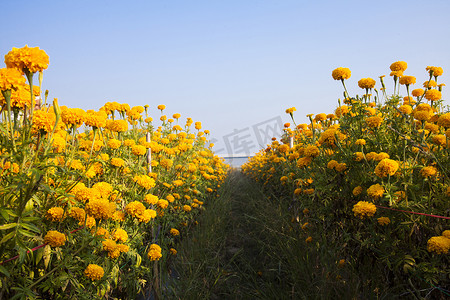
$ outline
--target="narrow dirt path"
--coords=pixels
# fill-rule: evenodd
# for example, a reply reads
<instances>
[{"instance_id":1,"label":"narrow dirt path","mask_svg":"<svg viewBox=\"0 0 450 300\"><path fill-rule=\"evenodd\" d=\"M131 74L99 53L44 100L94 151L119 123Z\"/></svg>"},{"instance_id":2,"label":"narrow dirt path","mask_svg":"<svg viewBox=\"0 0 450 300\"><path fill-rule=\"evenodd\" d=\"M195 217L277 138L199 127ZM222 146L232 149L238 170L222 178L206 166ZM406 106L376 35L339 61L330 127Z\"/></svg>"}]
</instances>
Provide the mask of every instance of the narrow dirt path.
<instances>
[{"instance_id":1,"label":"narrow dirt path","mask_svg":"<svg viewBox=\"0 0 450 300\"><path fill-rule=\"evenodd\" d=\"M279 266L280 262L275 261L267 249L272 248L269 229L264 223L262 214L274 212L270 205L270 201L261 201L265 198L258 185L246 178L241 172L236 170L230 173L223 189L224 194L208 207L200 219L200 224L183 242L180 249L180 258L182 263L176 267L180 272L180 281L175 290L176 297L180 299L277 299L277 292L283 283L282 276Z\"/></svg>"}]
</instances>

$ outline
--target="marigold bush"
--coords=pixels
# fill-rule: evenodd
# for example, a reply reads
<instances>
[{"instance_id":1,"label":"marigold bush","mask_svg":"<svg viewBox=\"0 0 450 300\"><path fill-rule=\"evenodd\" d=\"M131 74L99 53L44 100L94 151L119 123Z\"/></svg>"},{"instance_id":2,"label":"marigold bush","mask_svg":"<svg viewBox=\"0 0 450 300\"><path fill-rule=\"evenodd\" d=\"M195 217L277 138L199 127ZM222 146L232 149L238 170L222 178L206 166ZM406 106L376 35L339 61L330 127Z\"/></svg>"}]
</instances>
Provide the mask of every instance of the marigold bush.
<instances>
[{"instance_id":1,"label":"marigold bush","mask_svg":"<svg viewBox=\"0 0 450 300\"><path fill-rule=\"evenodd\" d=\"M371 274L371 279L361 283L360 289L386 291L393 289L428 289L433 286L439 285L450 289L447 275L450 264L448 254L448 238L443 234L438 236L442 230L448 235L450 214L448 206L450 164L448 142L450 122L448 107L443 104L441 89L445 85L436 83L443 73L442 68L426 67L425 89L414 89L416 77L402 75L407 68L407 62L399 61L391 64L390 69L395 93L388 97L384 75L380 77L380 90L370 78L362 79L357 84L365 90L363 95L350 96L346 89L351 72L342 67L332 71L332 78L342 82L344 90L344 98L327 120L306 115L310 124L296 124L293 107L285 111L296 126L285 128L281 140L275 140L247 162L242 168L243 172L261 185L268 194L285 200L295 222L292 229L305 239L312 238L316 243L309 244L309 249L315 249L319 252L332 251L346 257L350 265L358 266L353 270L358 278L368 278L363 270ZM398 83L404 86L406 97L399 95L397 91ZM308 223L308 235L304 229L302 223ZM308 215L301 212L308 208ZM374 94L367 93L370 88Z\"/></svg>"},{"instance_id":2,"label":"marigold bush","mask_svg":"<svg viewBox=\"0 0 450 300\"><path fill-rule=\"evenodd\" d=\"M42 49L25 47L15 48L4 57L7 68L0 68L0 101L3 107L0 125L0 174L2 184L0 188L0 295L7 297L54 299L65 295L69 298L136 298L138 293L150 288L161 297L162 280L168 277L169 252L177 243L171 228L182 228L187 231L208 203L218 196L217 192L227 173L228 166L211 151L212 146L206 137L209 130L201 131L201 124L188 118L183 125L178 113L176 118L180 124L175 127L164 117L159 125L154 123L148 113L161 113L155 108L138 106L132 107L127 103L107 102L98 110L86 110L59 105L57 100L41 99L41 103L53 103L49 106L30 104L43 95L37 86L30 87L34 72L43 72L49 66L49 58ZM158 109L165 110L165 105L159 105ZM157 245L149 248L143 245ZM177 209L184 206L190 209Z\"/></svg>"}]
</instances>

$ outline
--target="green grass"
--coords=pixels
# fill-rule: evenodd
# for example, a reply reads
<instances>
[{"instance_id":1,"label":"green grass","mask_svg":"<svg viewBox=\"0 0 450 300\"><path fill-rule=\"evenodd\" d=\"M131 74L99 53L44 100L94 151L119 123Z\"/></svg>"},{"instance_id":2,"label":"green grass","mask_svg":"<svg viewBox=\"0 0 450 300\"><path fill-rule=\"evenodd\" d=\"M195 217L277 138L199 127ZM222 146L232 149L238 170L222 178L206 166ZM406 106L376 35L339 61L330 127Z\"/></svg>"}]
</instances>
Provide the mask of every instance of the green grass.
<instances>
[{"instance_id":1,"label":"green grass","mask_svg":"<svg viewBox=\"0 0 450 300\"><path fill-rule=\"evenodd\" d=\"M376 293L357 294L359 279L353 276L350 268L338 269L337 262L340 258L336 252L327 247L327 241L314 241L310 245L304 241L309 234L301 229L301 224L292 221L292 214L289 210L289 201L275 197L268 198L263 192L260 185L247 178L238 171L232 171L223 185L220 197L207 205L207 209L200 218L198 225L189 232L178 246L178 256L173 268L179 278L171 280L167 293L167 298L174 299L357 299L377 298ZM343 279L336 279L338 275Z\"/></svg>"}]
</instances>

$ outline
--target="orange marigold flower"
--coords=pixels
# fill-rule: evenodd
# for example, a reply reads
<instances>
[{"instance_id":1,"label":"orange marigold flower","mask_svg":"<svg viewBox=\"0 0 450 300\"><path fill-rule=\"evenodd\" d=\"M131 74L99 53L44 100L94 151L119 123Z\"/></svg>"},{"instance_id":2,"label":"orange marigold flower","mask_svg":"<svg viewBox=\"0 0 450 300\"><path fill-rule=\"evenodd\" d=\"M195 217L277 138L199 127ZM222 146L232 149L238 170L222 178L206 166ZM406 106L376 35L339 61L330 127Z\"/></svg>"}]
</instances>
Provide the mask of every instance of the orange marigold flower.
<instances>
[{"instance_id":1,"label":"orange marigold flower","mask_svg":"<svg viewBox=\"0 0 450 300\"><path fill-rule=\"evenodd\" d=\"M441 76L443 73L443 69L440 67L431 66L427 66L426 69L429 72L430 76L436 76L434 77Z\"/></svg>"},{"instance_id":2,"label":"orange marigold flower","mask_svg":"<svg viewBox=\"0 0 450 300\"><path fill-rule=\"evenodd\" d=\"M422 89L415 89L413 90L412 91L412 96L417 97L419 97L423 95L424 94L424 90Z\"/></svg>"},{"instance_id":3,"label":"orange marigold flower","mask_svg":"<svg viewBox=\"0 0 450 300\"><path fill-rule=\"evenodd\" d=\"M450 239L444 236L435 236L437 237L432 237L428 240L427 245L427 250L430 252L434 252L437 254L446 254L449 252L450 248Z\"/></svg>"},{"instance_id":4,"label":"orange marigold flower","mask_svg":"<svg viewBox=\"0 0 450 300\"><path fill-rule=\"evenodd\" d=\"M391 71L400 71L404 72L407 68L407 63L403 61L399 61L392 63L390 66Z\"/></svg>"},{"instance_id":5,"label":"orange marigold flower","mask_svg":"<svg viewBox=\"0 0 450 300\"><path fill-rule=\"evenodd\" d=\"M427 167L423 167L420 172L421 176L426 178L434 176L437 174L437 169L433 166L425 166Z\"/></svg>"},{"instance_id":6,"label":"orange marigold flower","mask_svg":"<svg viewBox=\"0 0 450 300\"><path fill-rule=\"evenodd\" d=\"M44 238L44 243L48 244L52 247L59 247L64 245L66 241L66 235L57 231L51 230L52 231L48 231Z\"/></svg>"},{"instance_id":7,"label":"orange marigold flower","mask_svg":"<svg viewBox=\"0 0 450 300\"><path fill-rule=\"evenodd\" d=\"M332 76L334 80L341 80L348 79L351 77L351 73L350 69L341 67L338 68L332 71Z\"/></svg>"},{"instance_id":8,"label":"orange marigold flower","mask_svg":"<svg viewBox=\"0 0 450 300\"><path fill-rule=\"evenodd\" d=\"M374 88L375 84L376 83L374 79L370 78L362 78L362 79L358 81L358 86L363 89L369 89Z\"/></svg>"},{"instance_id":9,"label":"orange marigold flower","mask_svg":"<svg viewBox=\"0 0 450 300\"><path fill-rule=\"evenodd\" d=\"M155 244L151 244L150 247L150 248L147 254L148 258L152 261L158 260L162 257L161 248L159 245Z\"/></svg>"},{"instance_id":10,"label":"orange marigold flower","mask_svg":"<svg viewBox=\"0 0 450 300\"><path fill-rule=\"evenodd\" d=\"M86 268L84 272L85 276L93 281L97 281L104 277L104 271L102 267L95 264L89 264L87 268Z\"/></svg>"},{"instance_id":11,"label":"orange marigold flower","mask_svg":"<svg viewBox=\"0 0 450 300\"><path fill-rule=\"evenodd\" d=\"M366 217L371 217L375 214L376 210L376 206L372 203L371 203L364 201L360 201L356 204L355 204L352 210L353 211L355 216L361 218L359 219L363 219Z\"/></svg>"},{"instance_id":12,"label":"orange marigold flower","mask_svg":"<svg viewBox=\"0 0 450 300\"><path fill-rule=\"evenodd\" d=\"M128 235L126 231L120 228L118 228L113 232L112 236L115 241L122 242L126 242L128 239Z\"/></svg>"},{"instance_id":13,"label":"orange marigold flower","mask_svg":"<svg viewBox=\"0 0 450 300\"><path fill-rule=\"evenodd\" d=\"M369 127L374 128L378 127L382 124L383 120L382 118L377 116L372 116L374 117L369 117L366 119L366 123Z\"/></svg>"},{"instance_id":14,"label":"orange marigold flower","mask_svg":"<svg viewBox=\"0 0 450 300\"><path fill-rule=\"evenodd\" d=\"M377 219L379 225L385 226L389 224L390 224L391 221L390 220L388 217L381 217Z\"/></svg>"},{"instance_id":15,"label":"orange marigold flower","mask_svg":"<svg viewBox=\"0 0 450 300\"><path fill-rule=\"evenodd\" d=\"M58 222L62 220L63 218L64 213L64 209L60 207L53 207L47 210L46 216L47 220L49 220L53 222Z\"/></svg>"},{"instance_id":16,"label":"orange marigold flower","mask_svg":"<svg viewBox=\"0 0 450 300\"><path fill-rule=\"evenodd\" d=\"M425 91L425 96L424 96L427 100L432 101L436 101L441 99L442 95L440 91L438 90L432 89Z\"/></svg>"},{"instance_id":17,"label":"orange marigold flower","mask_svg":"<svg viewBox=\"0 0 450 300\"><path fill-rule=\"evenodd\" d=\"M450 113L446 113L439 116L437 123L438 125L446 128L450 128Z\"/></svg>"},{"instance_id":18,"label":"orange marigold flower","mask_svg":"<svg viewBox=\"0 0 450 300\"><path fill-rule=\"evenodd\" d=\"M25 86L25 79L22 75L20 71L14 68L0 68L0 89L1 91L12 90L16 90L20 88Z\"/></svg>"},{"instance_id":19,"label":"orange marigold flower","mask_svg":"<svg viewBox=\"0 0 450 300\"><path fill-rule=\"evenodd\" d=\"M42 71L48 67L49 61L49 57L44 50L39 49L39 47L35 47L29 48L27 44L22 48L17 48L13 47L12 50L5 55L5 63L8 68L14 68L18 69L22 71L33 73L37 72Z\"/></svg>"},{"instance_id":20,"label":"orange marigold flower","mask_svg":"<svg viewBox=\"0 0 450 300\"><path fill-rule=\"evenodd\" d=\"M408 76L404 75L399 79L399 83L403 85L408 85L415 84L416 82L416 77L412 76Z\"/></svg>"},{"instance_id":21,"label":"orange marigold flower","mask_svg":"<svg viewBox=\"0 0 450 300\"><path fill-rule=\"evenodd\" d=\"M133 201L133 202L128 203L125 208L126 212L130 215L134 217L136 217L143 214L145 210L145 206L141 202L137 201Z\"/></svg>"},{"instance_id":22,"label":"orange marigold flower","mask_svg":"<svg viewBox=\"0 0 450 300\"><path fill-rule=\"evenodd\" d=\"M383 196L383 195L385 191L383 187L379 184L373 184L375 185L371 185L367 190L367 194L372 198L376 200L377 199Z\"/></svg>"},{"instance_id":23,"label":"orange marigold flower","mask_svg":"<svg viewBox=\"0 0 450 300\"><path fill-rule=\"evenodd\" d=\"M399 167L398 163L396 161L386 158L381 160L378 164L375 169L375 173L378 177L383 178L385 177L394 175L397 171Z\"/></svg>"}]
</instances>

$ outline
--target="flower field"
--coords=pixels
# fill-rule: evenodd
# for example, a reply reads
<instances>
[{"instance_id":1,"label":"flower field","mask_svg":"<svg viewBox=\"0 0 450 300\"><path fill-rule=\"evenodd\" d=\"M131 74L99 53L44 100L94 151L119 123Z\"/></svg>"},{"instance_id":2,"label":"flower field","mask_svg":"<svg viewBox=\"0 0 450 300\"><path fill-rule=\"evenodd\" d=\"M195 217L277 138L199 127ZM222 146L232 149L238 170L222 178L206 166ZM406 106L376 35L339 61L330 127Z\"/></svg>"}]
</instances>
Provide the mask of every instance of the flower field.
<instances>
[{"instance_id":1,"label":"flower field","mask_svg":"<svg viewBox=\"0 0 450 300\"><path fill-rule=\"evenodd\" d=\"M161 295L161 287L169 275L170 262L177 254L177 243L181 235L195 225L197 216L204 210L204 204L218 196L218 190L226 176L228 166L211 151L208 130L201 131L201 123L188 118L186 122L181 122L181 115L177 113L170 118L164 114L164 104L154 108L107 102L98 111L60 106L56 98L47 106L48 92L40 92L45 70L50 59L42 49L25 47L15 48L4 56L6 67L0 69L0 81L2 113L0 127L0 169L1 175L0 202L0 299L78 299L109 298L135 299L138 294L152 291L155 296ZM157 115L159 125L148 115L153 109Z\"/></svg>"},{"instance_id":2,"label":"flower field","mask_svg":"<svg viewBox=\"0 0 450 300\"><path fill-rule=\"evenodd\" d=\"M360 96L352 96L347 92L346 81L352 76L348 68L338 68L332 72L332 78L343 84L344 96L333 113L308 114L309 124L296 124L294 114L297 109L293 107L286 110L293 124L285 123L285 132L281 141L275 140L243 166L243 172L261 185L265 192L273 198L282 198L287 203L292 220L291 227L311 250L323 255L332 252L335 261L325 267L316 261L315 268L327 269L327 278L337 285L347 285L349 274L355 274L360 280L359 290L372 291L372 296L389 294L406 295L410 291L418 297L444 298L450 296L450 263L449 259L450 241L450 111L441 98L443 84L438 81L444 70L438 67L427 67L424 76L425 82L417 84L420 88L412 89L417 77L404 75L408 63L395 61L390 67L394 88L391 96L385 88L385 76L379 76L379 88L375 88L376 80L366 77L357 82L362 92Z\"/></svg>"}]
</instances>

